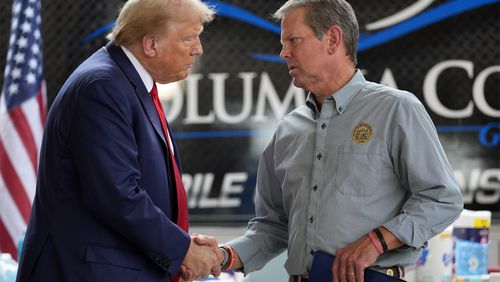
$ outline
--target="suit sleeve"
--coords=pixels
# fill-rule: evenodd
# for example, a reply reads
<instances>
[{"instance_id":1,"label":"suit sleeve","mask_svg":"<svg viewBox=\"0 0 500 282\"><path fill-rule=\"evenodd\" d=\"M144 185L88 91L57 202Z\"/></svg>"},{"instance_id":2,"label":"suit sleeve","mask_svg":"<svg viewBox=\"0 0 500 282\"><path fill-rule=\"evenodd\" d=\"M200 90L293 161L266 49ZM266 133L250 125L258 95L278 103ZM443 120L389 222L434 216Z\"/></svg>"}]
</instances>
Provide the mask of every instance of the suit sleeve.
<instances>
[{"instance_id":1,"label":"suit sleeve","mask_svg":"<svg viewBox=\"0 0 500 282\"><path fill-rule=\"evenodd\" d=\"M82 184L82 196L84 204L105 224L119 233L148 255L161 267L171 274L176 274L189 248L190 236L173 223L160 208L155 205L150 197L144 189L137 184L141 176L141 168L138 161L139 152L132 126L131 109L130 105L132 97L130 84L120 85L107 79L100 79L92 82L77 98L77 106L73 118L71 139L74 158Z\"/></svg>"}]
</instances>

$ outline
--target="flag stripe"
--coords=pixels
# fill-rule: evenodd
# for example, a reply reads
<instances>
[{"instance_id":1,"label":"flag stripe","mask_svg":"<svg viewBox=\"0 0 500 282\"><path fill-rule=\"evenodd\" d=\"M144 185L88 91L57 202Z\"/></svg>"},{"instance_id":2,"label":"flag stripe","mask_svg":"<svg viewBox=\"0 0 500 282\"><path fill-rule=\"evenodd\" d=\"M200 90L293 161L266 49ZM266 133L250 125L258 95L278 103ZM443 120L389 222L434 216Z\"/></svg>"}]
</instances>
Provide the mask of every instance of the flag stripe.
<instances>
[{"instance_id":1,"label":"flag stripe","mask_svg":"<svg viewBox=\"0 0 500 282\"><path fill-rule=\"evenodd\" d=\"M33 137L33 145L35 149L35 161L34 166L35 164L35 173L37 170L38 158L38 154L40 147L43 134L43 128L39 125L44 122L40 121L40 117L41 119L40 110L38 95L36 99L31 99L24 103L21 107L24 115L28 123L31 133Z\"/></svg>"},{"instance_id":2,"label":"flag stripe","mask_svg":"<svg viewBox=\"0 0 500 282\"><path fill-rule=\"evenodd\" d=\"M45 108L46 110L46 102L47 104L46 97L46 86L45 81L42 81L37 97L37 100L39 108L40 119L41 123L40 128L43 132L43 128L45 124L46 117L46 113ZM41 137L40 140L38 141L41 141Z\"/></svg>"},{"instance_id":3,"label":"flag stripe","mask_svg":"<svg viewBox=\"0 0 500 282\"><path fill-rule=\"evenodd\" d=\"M8 253L12 254L13 258L17 260L17 250L16 246L7 232L4 225L2 221L0 221L0 247L2 251Z\"/></svg>"},{"instance_id":4,"label":"flag stripe","mask_svg":"<svg viewBox=\"0 0 500 282\"><path fill-rule=\"evenodd\" d=\"M25 222L28 222L31 206L30 201L13 166L6 153L2 140L0 140L0 172L8 189L10 194L14 200Z\"/></svg>"},{"instance_id":5,"label":"flag stripe","mask_svg":"<svg viewBox=\"0 0 500 282\"><path fill-rule=\"evenodd\" d=\"M0 175L0 218L3 223L8 234L16 242L20 239L26 229L26 224L8 190L7 190L2 178Z\"/></svg>"},{"instance_id":6,"label":"flag stripe","mask_svg":"<svg viewBox=\"0 0 500 282\"><path fill-rule=\"evenodd\" d=\"M27 164L31 162L27 151L26 151L22 141L11 120L9 115L0 116L0 123L1 127L0 132L0 142L3 142L5 153L13 166L19 180L21 181L23 189L28 194L28 198L32 201L34 197L36 187L36 175L32 166ZM3 104L1 100L0 105Z\"/></svg>"},{"instance_id":7,"label":"flag stripe","mask_svg":"<svg viewBox=\"0 0 500 282\"><path fill-rule=\"evenodd\" d=\"M10 109L9 113L11 120L24 146L31 161L31 163L36 174L37 166L37 151L36 144L34 140L33 134L30 129L27 119L23 112L21 107L17 107L14 109Z\"/></svg>"}]
</instances>

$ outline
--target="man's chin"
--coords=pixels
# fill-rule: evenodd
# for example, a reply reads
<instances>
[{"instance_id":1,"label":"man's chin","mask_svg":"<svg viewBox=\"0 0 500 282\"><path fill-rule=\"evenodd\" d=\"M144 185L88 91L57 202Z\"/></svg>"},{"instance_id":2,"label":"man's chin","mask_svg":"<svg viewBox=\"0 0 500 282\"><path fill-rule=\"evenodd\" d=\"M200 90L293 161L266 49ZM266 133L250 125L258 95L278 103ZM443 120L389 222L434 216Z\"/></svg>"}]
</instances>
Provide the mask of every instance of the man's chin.
<instances>
[{"instance_id":1,"label":"man's chin","mask_svg":"<svg viewBox=\"0 0 500 282\"><path fill-rule=\"evenodd\" d=\"M175 82L183 80L187 78L189 74L188 71L186 71L181 73L177 73L174 75L172 75L165 79L164 80L156 79L156 83L157 82L161 84L166 84Z\"/></svg>"},{"instance_id":2,"label":"man's chin","mask_svg":"<svg viewBox=\"0 0 500 282\"><path fill-rule=\"evenodd\" d=\"M296 87L300 88L304 88L304 87L303 83L299 80L298 80L295 78L292 79L292 84Z\"/></svg>"},{"instance_id":3,"label":"man's chin","mask_svg":"<svg viewBox=\"0 0 500 282\"><path fill-rule=\"evenodd\" d=\"M176 75L173 82L175 82L183 80L187 78L189 74L189 71L187 70L182 72L181 72Z\"/></svg>"}]
</instances>

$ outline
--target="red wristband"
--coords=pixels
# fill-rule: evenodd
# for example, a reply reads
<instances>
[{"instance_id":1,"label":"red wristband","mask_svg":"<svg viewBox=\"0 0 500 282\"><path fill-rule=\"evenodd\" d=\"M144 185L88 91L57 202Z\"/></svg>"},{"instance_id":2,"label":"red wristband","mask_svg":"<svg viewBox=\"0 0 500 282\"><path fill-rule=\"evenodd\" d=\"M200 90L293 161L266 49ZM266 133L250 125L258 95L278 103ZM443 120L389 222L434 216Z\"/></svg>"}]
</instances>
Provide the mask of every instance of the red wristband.
<instances>
[{"instance_id":1,"label":"red wristband","mask_svg":"<svg viewBox=\"0 0 500 282\"><path fill-rule=\"evenodd\" d=\"M373 232L375 231L370 231L368 234L368 236L371 242L375 248L378 252L380 254L384 253L383 252L383 248L380 242L377 237L377 235Z\"/></svg>"},{"instance_id":2,"label":"red wristband","mask_svg":"<svg viewBox=\"0 0 500 282\"><path fill-rule=\"evenodd\" d=\"M227 245L223 245L222 248L226 249L229 255L228 261L224 267L223 271L224 270L230 270L234 262L235 258L235 252L233 248L231 246Z\"/></svg>"}]
</instances>

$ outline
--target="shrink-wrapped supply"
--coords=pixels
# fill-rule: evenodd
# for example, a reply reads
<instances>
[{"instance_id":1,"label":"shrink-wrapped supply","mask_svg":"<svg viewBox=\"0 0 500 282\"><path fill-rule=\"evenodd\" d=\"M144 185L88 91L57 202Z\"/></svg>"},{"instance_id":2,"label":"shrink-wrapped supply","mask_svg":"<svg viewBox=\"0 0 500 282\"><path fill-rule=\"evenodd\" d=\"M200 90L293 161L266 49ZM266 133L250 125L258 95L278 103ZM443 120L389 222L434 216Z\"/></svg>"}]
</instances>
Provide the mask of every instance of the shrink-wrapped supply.
<instances>
[{"instance_id":1,"label":"shrink-wrapped supply","mask_svg":"<svg viewBox=\"0 0 500 282\"><path fill-rule=\"evenodd\" d=\"M416 274L417 268L416 264L412 264L414 265L405 266L405 274L404 278L406 282L417 282L416 278Z\"/></svg>"},{"instance_id":2,"label":"shrink-wrapped supply","mask_svg":"<svg viewBox=\"0 0 500 282\"><path fill-rule=\"evenodd\" d=\"M491 211L476 211L464 210L460 216L453 225L454 226L453 233L455 244L454 250L455 254L455 274L457 277L457 281L463 276L467 278L466 276L479 276L488 274L489 237L489 231L491 223Z\"/></svg>"},{"instance_id":3,"label":"shrink-wrapped supply","mask_svg":"<svg viewBox=\"0 0 500 282\"><path fill-rule=\"evenodd\" d=\"M453 228L451 225L441 233L429 240L428 245L423 251L421 256L417 262L416 267L416 282L447 282L451 281L452 273L453 243L452 232Z\"/></svg>"},{"instance_id":4,"label":"shrink-wrapped supply","mask_svg":"<svg viewBox=\"0 0 500 282\"><path fill-rule=\"evenodd\" d=\"M456 282L492 282L489 276L490 275L468 275L466 276L459 276L453 281Z\"/></svg>"}]
</instances>

